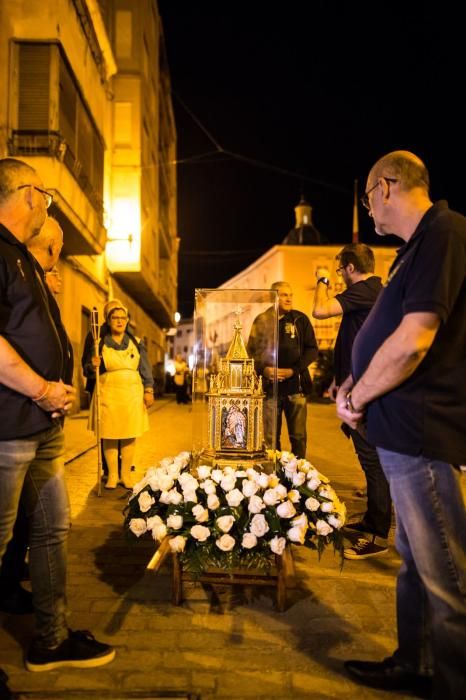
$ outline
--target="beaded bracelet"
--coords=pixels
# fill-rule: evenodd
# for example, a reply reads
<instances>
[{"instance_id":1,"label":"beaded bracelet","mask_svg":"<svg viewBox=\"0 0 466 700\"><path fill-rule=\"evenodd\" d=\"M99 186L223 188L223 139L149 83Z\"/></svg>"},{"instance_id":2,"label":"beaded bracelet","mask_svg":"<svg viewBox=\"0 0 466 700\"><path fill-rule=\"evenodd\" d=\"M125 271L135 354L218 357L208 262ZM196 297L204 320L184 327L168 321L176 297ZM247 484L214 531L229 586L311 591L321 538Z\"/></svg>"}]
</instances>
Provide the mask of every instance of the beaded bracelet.
<instances>
[{"instance_id":1,"label":"beaded bracelet","mask_svg":"<svg viewBox=\"0 0 466 700\"><path fill-rule=\"evenodd\" d=\"M32 397L32 401L37 402L39 402L46 398L50 388L50 382L46 380L46 387L44 391L38 396L36 397Z\"/></svg>"}]
</instances>

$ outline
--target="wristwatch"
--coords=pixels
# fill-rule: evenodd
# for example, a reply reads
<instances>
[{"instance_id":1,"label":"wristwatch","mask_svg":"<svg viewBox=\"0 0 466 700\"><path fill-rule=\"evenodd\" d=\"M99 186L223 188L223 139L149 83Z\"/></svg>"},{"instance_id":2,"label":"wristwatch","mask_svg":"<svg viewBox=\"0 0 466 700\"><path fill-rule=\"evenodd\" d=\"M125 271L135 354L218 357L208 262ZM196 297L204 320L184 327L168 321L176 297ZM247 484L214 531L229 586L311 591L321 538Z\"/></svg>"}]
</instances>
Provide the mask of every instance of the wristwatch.
<instances>
[{"instance_id":1,"label":"wristwatch","mask_svg":"<svg viewBox=\"0 0 466 700\"><path fill-rule=\"evenodd\" d=\"M329 278L327 277L320 277L317 281L317 283L322 283L326 285L327 286L329 286L330 282Z\"/></svg>"}]
</instances>

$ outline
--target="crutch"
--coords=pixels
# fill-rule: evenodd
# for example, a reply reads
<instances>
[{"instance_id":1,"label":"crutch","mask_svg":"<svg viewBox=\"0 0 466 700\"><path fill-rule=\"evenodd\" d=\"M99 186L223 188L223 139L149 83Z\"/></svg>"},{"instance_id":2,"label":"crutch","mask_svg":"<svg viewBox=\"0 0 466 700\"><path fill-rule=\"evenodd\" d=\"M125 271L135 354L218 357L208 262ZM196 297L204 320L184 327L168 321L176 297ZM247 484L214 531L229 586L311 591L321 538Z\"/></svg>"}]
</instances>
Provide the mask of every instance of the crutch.
<instances>
[{"instance_id":1,"label":"crutch","mask_svg":"<svg viewBox=\"0 0 466 700\"><path fill-rule=\"evenodd\" d=\"M96 366L95 371L94 407L95 405L95 421L97 444L97 497L101 496L102 462L101 431L101 416L100 393L100 368ZM94 307L91 313L91 329L94 345L94 356L99 358L99 328L98 309Z\"/></svg>"}]
</instances>

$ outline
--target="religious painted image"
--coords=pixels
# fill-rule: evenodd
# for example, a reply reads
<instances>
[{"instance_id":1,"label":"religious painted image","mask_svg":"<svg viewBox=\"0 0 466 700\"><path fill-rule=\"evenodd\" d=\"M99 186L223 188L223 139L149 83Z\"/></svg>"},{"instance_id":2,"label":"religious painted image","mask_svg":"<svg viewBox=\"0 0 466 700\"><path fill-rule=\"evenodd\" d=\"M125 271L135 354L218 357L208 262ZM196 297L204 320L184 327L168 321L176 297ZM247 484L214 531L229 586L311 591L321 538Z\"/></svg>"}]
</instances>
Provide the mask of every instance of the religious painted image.
<instances>
[{"instance_id":1,"label":"religious painted image","mask_svg":"<svg viewBox=\"0 0 466 700\"><path fill-rule=\"evenodd\" d=\"M238 448L245 449L247 445L247 408L241 410L237 404L233 404L228 408L224 407L222 410L222 420L221 443L221 448Z\"/></svg>"}]
</instances>

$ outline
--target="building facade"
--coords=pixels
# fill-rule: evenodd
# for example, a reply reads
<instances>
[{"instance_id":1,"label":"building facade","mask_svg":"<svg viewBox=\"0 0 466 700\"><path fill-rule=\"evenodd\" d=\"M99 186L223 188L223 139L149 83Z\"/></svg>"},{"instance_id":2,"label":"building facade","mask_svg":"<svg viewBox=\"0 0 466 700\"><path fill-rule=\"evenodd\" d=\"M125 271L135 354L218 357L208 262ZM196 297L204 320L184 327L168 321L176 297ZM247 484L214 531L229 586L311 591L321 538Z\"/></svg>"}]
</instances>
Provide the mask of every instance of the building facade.
<instances>
[{"instance_id":1,"label":"building facade","mask_svg":"<svg viewBox=\"0 0 466 700\"><path fill-rule=\"evenodd\" d=\"M170 82L162 28L156 0L65 0L14 0L0 3L0 157L18 157L35 167L55 199L49 213L57 219L64 230L64 246L59 266L64 286L58 302L76 356L75 385L80 388L80 405L86 403L79 362L85 337L90 327L90 312L95 306L100 312L107 299L117 296L129 309L133 332L146 341L152 366L165 359L165 329L173 326L177 289L176 178L175 168L176 134L170 95Z\"/></svg>"}]
</instances>

